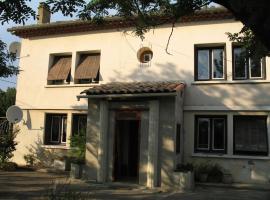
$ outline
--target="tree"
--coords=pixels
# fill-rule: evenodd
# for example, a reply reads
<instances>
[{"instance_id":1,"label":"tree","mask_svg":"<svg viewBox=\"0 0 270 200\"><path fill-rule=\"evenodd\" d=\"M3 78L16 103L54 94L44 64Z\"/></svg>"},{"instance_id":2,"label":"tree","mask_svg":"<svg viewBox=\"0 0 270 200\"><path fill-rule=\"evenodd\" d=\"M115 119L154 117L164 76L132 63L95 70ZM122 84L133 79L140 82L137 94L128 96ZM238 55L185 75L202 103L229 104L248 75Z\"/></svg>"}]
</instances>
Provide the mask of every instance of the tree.
<instances>
[{"instance_id":1,"label":"tree","mask_svg":"<svg viewBox=\"0 0 270 200\"><path fill-rule=\"evenodd\" d=\"M245 46L249 47L253 54L257 54L261 57L270 51L270 16L268 12L270 9L270 0L264 0L257 1L251 0L109 0L91 0L86 2L85 0L44 0L46 4L50 5L52 12L62 12L64 16L68 15L72 16L76 13L79 13L79 17L84 20L94 20L100 22L105 17L110 15L113 9L115 15L128 19L132 18L135 19L135 33L141 37L150 29L160 24L155 19L155 15L165 15L170 17L172 25L172 31L176 21L185 15L189 15L204 6L214 2L223 6L230 10L245 26L243 30L237 35L230 35L230 38L234 40L241 40L251 42ZM10 21L20 24L24 24L30 17L36 18L36 13L26 4L32 0L5 0L0 2L0 21L2 24ZM6 50L6 46L0 41L0 77L4 76L5 77L18 73L18 69L12 65L7 61L12 61L12 57ZM260 48L256 48L259 44Z\"/></svg>"},{"instance_id":2,"label":"tree","mask_svg":"<svg viewBox=\"0 0 270 200\"><path fill-rule=\"evenodd\" d=\"M9 107L15 104L16 93L16 89L14 88L9 88L5 91L0 90L0 117L4 117L6 114L6 112L8 108Z\"/></svg>"}]
</instances>

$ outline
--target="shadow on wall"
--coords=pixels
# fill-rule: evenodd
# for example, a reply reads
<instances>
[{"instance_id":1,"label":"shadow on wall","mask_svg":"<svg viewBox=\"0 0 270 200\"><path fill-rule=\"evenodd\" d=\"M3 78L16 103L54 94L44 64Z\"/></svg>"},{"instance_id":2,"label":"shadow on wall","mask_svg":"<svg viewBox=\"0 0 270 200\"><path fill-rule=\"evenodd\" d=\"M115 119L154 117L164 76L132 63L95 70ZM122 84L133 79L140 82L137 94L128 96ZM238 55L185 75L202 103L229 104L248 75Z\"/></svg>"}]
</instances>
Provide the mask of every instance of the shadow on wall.
<instances>
[{"instance_id":1,"label":"shadow on wall","mask_svg":"<svg viewBox=\"0 0 270 200\"><path fill-rule=\"evenodd\" d=\"M28 154L24 155L24 158L28 166L29 165L35 167L41 167L50 168L54 166L54 161L57 160L63 160L66 154L63 150L55 149L46 149L43 144L41 138L38 138L36 142L28 147L27 148L29 152Z\"/></svg>"}]
</instances>

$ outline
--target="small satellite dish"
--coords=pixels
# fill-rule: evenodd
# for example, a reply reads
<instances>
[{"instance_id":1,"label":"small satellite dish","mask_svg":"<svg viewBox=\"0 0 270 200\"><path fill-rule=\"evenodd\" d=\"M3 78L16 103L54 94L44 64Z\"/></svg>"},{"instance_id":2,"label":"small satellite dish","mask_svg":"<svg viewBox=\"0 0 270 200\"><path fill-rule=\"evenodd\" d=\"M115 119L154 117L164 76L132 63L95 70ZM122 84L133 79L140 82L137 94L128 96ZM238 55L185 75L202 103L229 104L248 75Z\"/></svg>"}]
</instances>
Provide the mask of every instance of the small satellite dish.
<instances>
[{"instance_id":1,"label":"small satellite dish","mask_svg":"<svg viewBox=\"0 0 270 200\"><path fill-rule=\"evenodd\" d=\"M9 107L6 113L6 117L9 122L12 123L17 123L21 121L23 117L23 113L21 108L17 106L13 105L14 106Z\"/></svg>"},{"instance_id":2,"label":"small satellite dish","mask_svg":"<svg viewBox=\"0 0 270 200\"><path fill-rule=\"evenodd\" d=\"M16 56L16 57L20 57L21 47L21 43L19 42L15 42L17 41L13 42L9 45L9 52L17 55Z\"/></svg>"}]
</instances>

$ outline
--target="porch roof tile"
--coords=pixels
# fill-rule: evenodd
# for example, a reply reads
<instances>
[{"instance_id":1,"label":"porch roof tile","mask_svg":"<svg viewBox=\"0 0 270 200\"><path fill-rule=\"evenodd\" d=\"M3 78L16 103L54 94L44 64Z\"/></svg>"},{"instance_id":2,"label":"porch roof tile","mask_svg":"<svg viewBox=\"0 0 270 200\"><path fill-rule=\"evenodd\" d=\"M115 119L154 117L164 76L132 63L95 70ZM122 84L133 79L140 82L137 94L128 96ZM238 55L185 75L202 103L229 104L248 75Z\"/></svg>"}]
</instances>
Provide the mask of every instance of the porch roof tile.
<instances>
[{"instance_id":1,"label":"porch roof tile","mask_svg":"<svg viewBox=\"0 0 270 200\"><path fill-rule=\"evenodd\" d=\"M81 92L81 94L92 95L101 95L120 94L133 94L154 93L171 93L183 90L185 86L186 85L182 82L178 81L165 81L161 82L114 82L98 85L92 86L92 87Z\"/></svg>"}]
</instances>

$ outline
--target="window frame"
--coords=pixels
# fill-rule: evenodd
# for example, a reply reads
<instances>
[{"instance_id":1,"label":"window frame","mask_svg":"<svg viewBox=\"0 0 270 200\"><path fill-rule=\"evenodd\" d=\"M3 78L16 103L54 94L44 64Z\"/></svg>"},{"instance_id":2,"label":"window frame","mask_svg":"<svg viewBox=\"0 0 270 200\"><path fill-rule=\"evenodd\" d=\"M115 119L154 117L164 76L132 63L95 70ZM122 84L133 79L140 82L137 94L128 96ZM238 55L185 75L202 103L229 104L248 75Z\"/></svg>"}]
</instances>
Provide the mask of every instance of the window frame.
<instances>
[{"instance_id":1,"label":"window frame","mask_svg":"<svg viewBox=\"0 0 270 200\"><path fill-rule=\"evenodd\" d=\"M226 55L226 44L220 44L218 45L203 45L195 45L194 51L195 51L194 63L195 63L194 67L195 77L194 75L195 81L221 81L227 80L227 76ZM208 59L209 68L208 79L199 79L198 74L198 51L201 50L208 50L209 60ZM214 78L214 73L213 54L213 50L216 50L214 49L219 49L223 50L223 77L221 78Z\"/></svg>"},{"instance_id":2,"label":"window frame","mask_svg":"<svg viewBox=\"0 0 270 200\"><path fill-rule=\"evenodd\" d=\"M226 154L227 152L227 143L228 131L227 115L195 115L195 121L194 119L195 124L194 137L194 152L197 153L210 153L217 154L215 153L222 154ZM214 135L213 124L214 126L213 120L215 120L216 119L223 119L224 121L224 149L214 149ZM199 119L208 119L209 121L208 141L208 148L198 148L197 145L198 139L199 127L198 125Z\"/></svg>"},{"instance_id":3,"label":"window frame","mask_svg":"<svg viewBox=\"0 0 270 200\"><path fill-rule=\"evenodd\" d=\"M261 61L261 77L252 77L251 74L251 58L247 56L245 58L245 64L246 62L245 69L245 76L244 78L240 77L236 77L235 66L235 60L234 51L236 48L240 48L243 46L239 44L232 44L232 72L233 74L232 79L237 81L246 80L266 80L266 61L265 57L261 58L260 63ZM248 59L248 63L247 61Z\"/></svg>"},{"instance_id":4,"label":"window frame","mask_svg":"<svg viewBox=\"0 0 270 200\"><path fill-rule=\"evenodd\" d=\"M248 156L268 156L269 154L269 146L268 137L269 139L268 133L268 129L267 124L268 116L266 115L234 115L233 118L233 155ZM265 119L266 141L267 148L267 152L243 151L236 150L236 129L236 118L240 118L238 117L245 117L250 119L255 118L263 118Z\"/></svg>"},{"instance_id":5,"label":"window frame","mask_svg":"<svg viewBox=\"0 0 270 200\"><path fill-rule=\"evenodd\" d=\"M45 120L44 125L45 123L44 136L44 144L47 145L60 145L65 146L67 142L67 119L68 115L65 113L45 113ZM60 127L59 125L58 136L58 141L53 141L52 139L52 135L53 125L52 127L53 122L53 118L57 118L55 117L60 117L61 123ZM63 135L65 129L66 135L65 141L63 141ZM47 120L49 116L50 118L50 120L48 122ZM50 123L48 128L48 123Z\"/></svg>"}]
</instances>

